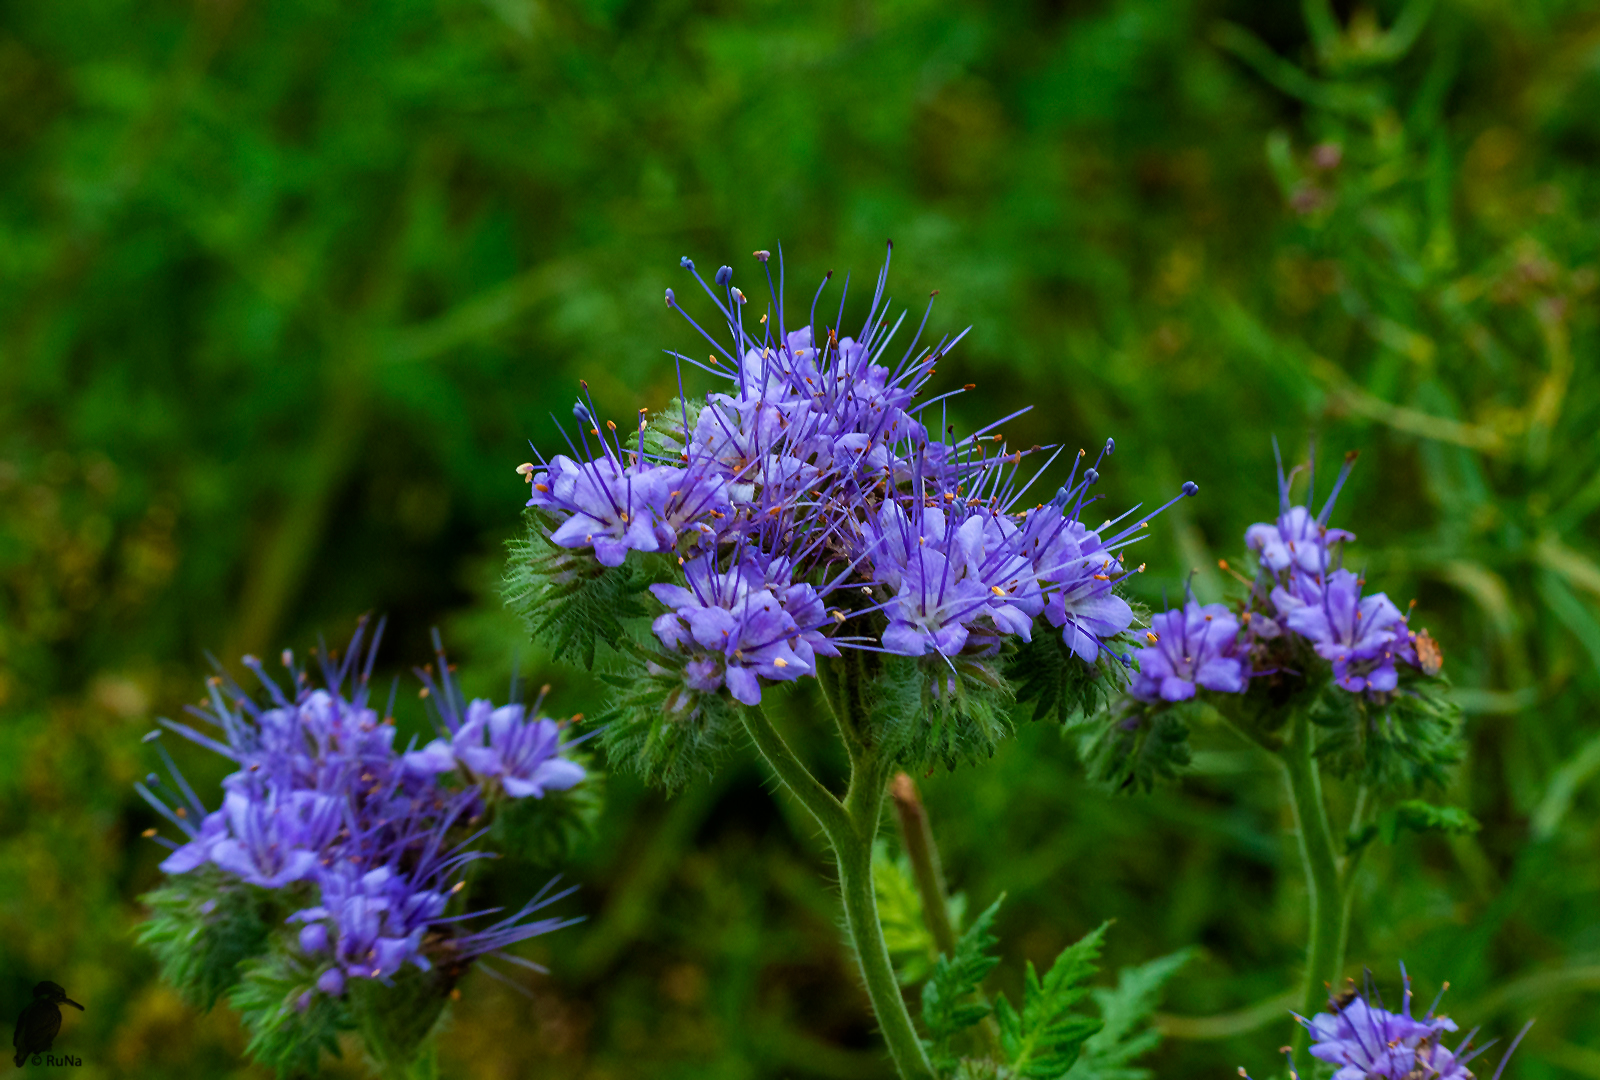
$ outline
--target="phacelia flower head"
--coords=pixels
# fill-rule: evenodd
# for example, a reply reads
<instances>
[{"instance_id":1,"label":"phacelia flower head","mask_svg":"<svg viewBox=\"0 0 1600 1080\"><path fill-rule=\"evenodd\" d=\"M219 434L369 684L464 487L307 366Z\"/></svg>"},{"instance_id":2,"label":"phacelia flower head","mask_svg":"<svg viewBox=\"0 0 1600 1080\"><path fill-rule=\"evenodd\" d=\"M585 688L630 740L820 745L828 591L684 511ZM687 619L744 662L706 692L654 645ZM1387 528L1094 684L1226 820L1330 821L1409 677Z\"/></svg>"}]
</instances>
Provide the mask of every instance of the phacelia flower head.
<instances>
[{"instance_id":1,"label":"phacelia flower head","mask_svg":"<svg viewBox=\"0 0 1600 1080\"><path fill-rule=\"evenodd\" d=\"M682 260L715 309L714 334L692 316L671 289L665 299L704 341L699 357L675 351L681 389L685 369L699 369L718 384L696 400L685 394L662 415L625 428L601 422L587 398L578 415L580 450L519 469L535 489L529 502L551 542L616 567L636 552L655 580L649 592L662 605L652 621L663 659L696 692L721 691L753 705L763 685L815 674L815 659L850 647L913 657L991 656L1008 640L1026 642L1045 624L1085 662L1093 662L1132 626L1133 610L1114 590L1130 572L1123 553L1155 514L1132 511L1092 529L1083 519L1112 441L1092 461L1079 450L1066 485L1049 501L1025 500L1038 475L1022 476L1022 462L1047 448L1010 446L999 428L1023 411L958 437L944 409L971 386L925 397L937 364L965 332L922 345L927 311L905 347L894 343L905 316L891 317L885 261L860 330L844 333L842 296L836 313L819 309L822 287L803 311L786 304L781 261L757 254L771 301L759 312L725 265L708 281Z\"/></svg>"},{"instance_id":2,"label":"phacelia flower head","mask_svg":"<svg viewBox=\"0 0 1600 1080\"><path fill-rule=\"evenodd\" d=\"M148 737L167 764L173 787L164 799L155 773L135 787L147 802L186 836L162 863L163 871L179 876L207 867L305 906L292 913L302 951L319 959L316 989L336 997L351 978L386 979L406 963L426 970L440 956L456 965L566 923L530 916L559 895L474 932L462 922L487 912L450 912L467 864L489 854L472 845L483 834L466 826L498 797L535 798L579 784L585 771L565 756L558 725L515 704L495 709L488 701L462 705L441 651L439 684L425 676L427 694L440 704L442 736L422 749L394 747L394 724L368 704L369 679L383 625L366 646L364 619L341 661L323 649L321 688L286 650L287 691L247 657L271 699L265 708L222 675L210 680L211 704L189 712L216 729L216 737L186 724L164 721L162 726L222 755L239 767L224 780L222 808L209 813L159 741L159 730Z\"/></svg>"},{"instance_id":3,"label":"phacelia flower head","mask_svg":"<svg viewBox=\"0 0 1600 1080\"><path fill-rule=\"evenodd\" d=\"M1271 641L1288 632L1298 636L1333 666L1336 684L1349 692L1382 694L1395 690L1399 682L1396 661L1422 667L1417 651L1419 636L1411 631L1406 617L1383 592L1363 596L1364 578L1342 566L1344 543L1354 539L1353 533L1327 525L1333 506L1352 469L1356 456L1353 451L1347 457L1327 500L1315 516L1311 514L1314 486L1308 492L1306 506L1290 505L1290 488L1298 467L1286 474L1279 460L1280 512L1276 522L1253 524L1245 533L1247 545L1258 554L1260 569L1248 610L1248 630L1252 640Z\"/></svg>"},{"instance_id":4,"label":"phacelia flower head","mask_svg":"<svg viewBox=\"0 0 1600 1080\"><path fill-rule=\"evenodd\" d=\"M1228 693L1242 693L1248 683L1248 671L1238 654L1239 622L1224 604L1201 605L1191 597L1183 608L1154 615L1146 637L1149 644L1137 653L1139 670L1130 687L1130 694L1144 701L1181 701L1194 697L1197 687Z\"/></svg>"}]
</instances>

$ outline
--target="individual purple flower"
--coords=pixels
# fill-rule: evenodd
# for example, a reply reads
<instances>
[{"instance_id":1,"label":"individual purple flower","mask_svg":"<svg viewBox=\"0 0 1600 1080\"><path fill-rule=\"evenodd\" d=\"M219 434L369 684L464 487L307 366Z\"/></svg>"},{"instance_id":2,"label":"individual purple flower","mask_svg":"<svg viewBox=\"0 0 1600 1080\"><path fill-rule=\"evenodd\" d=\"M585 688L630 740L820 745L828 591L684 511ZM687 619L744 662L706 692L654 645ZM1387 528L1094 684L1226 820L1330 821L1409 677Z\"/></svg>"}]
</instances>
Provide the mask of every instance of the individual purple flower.
<instances>
[{"instance_id":1,"label":"individual purple flower","mask_svg":"<svg viewBox=\"0 0 1600 1080\"><path fill-rule=\"evenodd\" d=\"M593 548L596 560L604 566L620 566L630 550L653 552L661 549L654 507L663 503L677 471L659 466L623 466L612 453L598 459L580 463L560 454L551 461L548 471L533 475L533 494L526 505L561 512L564 517L551 536L551 542L565 548Z\"/></svg>"},{"instance_id":2,"label":"individual purple flower","mask_svg":"<svg viewBox=\"0 0 1600 1080\"><path fill-rule=\"evenodd\" d=\"M1137 651L1138 669L1129 692L1139 700L1178 702L1194 697L1198 687L1225 693L1242 693L1248 683L1248 673L1238 654L1239 622L1223 604L1201 605L1191 597L1183 608L1153 615L1147 638L1151 644Z\"/></svg>"},{"instance_id":3,"label":"individual purple flower","mask_svg":"<svg viewBox=\"0 0 1600 1080\"><path fill-rule=\"evenodd\" d=\"M730 571L719 571L708 554L684 563L686 585L652 584L651 593L670 610L653 621L652 628L665 647L687 656L686 674L692 688L709 691L725 685L735 699L750 706L760 702L760 677L772 681L791 681L814 670L815 654L838 656L837 647L820 632L820 624L801 625L790 609L815 620L820 605L814 589L808 584L790 584L777 561L752 552Z\"/></svg>"},{"instance_id":4,"label":"individual purple flower","mask_svg":"<svg viewBox=\"0 0 1600 1080\"><path fill-rule=\"evenodd\" d=\"M422 749L405 754L406 767L422 772L435 773L447 772L462 764L478 780L491 783L513 798L542 797L546 792L567 790L584 780L584 767L561 756L560 726L549 718L528 718L525 706L514 704L495 708L490 701L478 699L468 705L464 719L448 742L438 738Z\"/></svg>"},{"instance_id":5,"label":"individual purple flower","mask_svg":"<svg viewBox=\"0 0 1600 1080\"><path fill-rule=\"evenodd\" d=\"M1350 692L1394 690L1398 683L1395 657L1405 658L1409 640L1405 617L1384 593L1361 596L1362 580L1349 570L1336 570L1328 579L1318 598L1287 613L1287 626L1311 642L1319 655L1333 663L1337 685Z\"/></svg>"},{"instance_id":6,"label":"individual purple flower","mask_svg":"<svg viewBox=\"0 0 1600 1080\"><path fill-rule=\"evenodd\" d=\"M1254 524L1247 529L1245 536L1247 546L1258 554L1264 568L1274 576L1288 572L1291 582L1302 575L1318 581L1340 565L1335 547L1355 538L1349 531L1328 527L1328 520L1338 496L1350 474L1357 456L1356 451L1346 455L1345 462L1321 511L1313 516L1309 506L1290 505L1290 489L1299 467L1285 473L1279 459L1278 472L1280 511L1276 522ZM1314 493L1314 475L1307 502L1311 503Z\"/></svg>"}]
</instances>

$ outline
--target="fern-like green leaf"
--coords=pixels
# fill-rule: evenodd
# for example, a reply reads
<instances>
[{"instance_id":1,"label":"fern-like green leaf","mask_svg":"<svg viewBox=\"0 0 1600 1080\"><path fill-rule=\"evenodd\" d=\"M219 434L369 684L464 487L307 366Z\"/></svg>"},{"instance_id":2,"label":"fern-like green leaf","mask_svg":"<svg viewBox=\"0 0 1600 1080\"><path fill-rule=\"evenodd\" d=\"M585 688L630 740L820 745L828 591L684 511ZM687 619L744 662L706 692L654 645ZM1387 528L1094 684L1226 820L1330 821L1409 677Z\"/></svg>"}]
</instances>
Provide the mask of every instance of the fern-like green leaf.
<instances>
[{"instance_id":1,"label":"fern-like green leaf","mask_svg":"<svg viewBox=\"0 0 1600 1080\"><path fill-rule=\"evenodd\" d=\"M209 1012L219 997L238 982L240 963L266 950L271 903L269 894L207 865L186 874L170 876L164 885L140 898L151 910L150 918L138 930L138 941L154 951L164 977L190 1006Z\"/></svg>"},{"instance_id":2,"label":"fern-like green leaf","mask_svg":"<svg viewBox=\"0 0 1600 1080\"><path fill-rule=\"evenodd\" d=\"M497 849L539 867L557 867L569 862L577 850L593 836L603 804L605 776L596 766L592 755L578 749L566 751L566 756L584 768L585 776L582 782L564 791L548 791L540 798L504 799L497 804L490 837Z\"/></svg>"},{"instance_id":3,"label":"fern-like green leaf","mask_svg":"<svg viewBox=\"0 0 1600 1080\"><path fill-rule=\"evenodd\" d=\"M736 705L724 691L702 692L687 687L682 671L651 662L638 674L606 676L614 693L598 720L606 725L601 736L609 761L673 792L680 789L697 775L709 775L743 730Z\"/></svg>"},{"instance_id":4,"label":"fern-like green leaf","mask_svg":"<svg viewBox=\"0 0 1600 1080\"><path fill-rule=\"evenodd\" d=\"M1115 989L1095 988L1091 992L1101 1014L1102 1028L1085 1042L1081 1054L1066 1075L1066 1080L1150 1080L1152 1070L1132 1065L1134 1061L1159 1045L1161 1033L1148 1025L1165 985L1194 955L1193 950L1183 950L1136 967L1121 969Z\"/></svg>"},{"instance_id":5,"label":"fern-like green leaf","mask_svg":"<svg viewBox=\"0 0 1600 1080\"><path fill-rule=\"evenodd\" d=\"M887 755L904 769L917 773L940 763L951 769L960 763L984 761L993 755L996 745L1013 731L1010 710L1015 697L1011 685L995 664L974 658L932 656L919 658L891 656L880 659L870 677L867 693L869 725Z\"/></svg>"},{"instance_id":6,"label":"fern-like green leaf","mask_svg":"<svg viewBox=\"0 0 1600 1080\"><path fill-rule=\"evenodd\" d=\"M1190 729L1188 719L1195 707L1194 702L1148 704L1127 698L1113 709L1103 712L1096 718L1093 730L1084 738L1082 751L1089 778L1113 791L1132 793L1151 790L1158 781L1176 779L1191 762L1192 756L1188 741Z\"/></svg>"},{"instance_id":7,"label":"fern-like green leaf","mask_svg":"<svg viewBox=\"0 0 1600 1080\"><path fill-rule=\"evenodd\" d=\"M1381 835L1385 843L1395 844L1401 832L1427 833L1435 832L1447 835L1471 834L1482 827L1471 815L1461 808L1448 806L1436 806L1421 800L1405 800L1380 813L1376 822L1369 823L1347 838L1347 850L1354 852Z\"/></svg>"},{"instance_id":8,"label":"fern-like green leaf","mask_svg":"<svg viewBox=\"0 0 1600 1080\"><path fill-rule=\"evenodd\" d=\"M929 1037L928 1046L935 1063L946 1069L954 1068L955 1060L950 1048L951 1038L984 1019L991 1011L978 994L981 983L999 961L988 952L998 943L991 926L1004 899L1003 895L978 916L958 941L954 956L939 956L922 994L922 1018Z\"/></svg>"},{"instance_id":9,"label":"fern-like green leaf","mask_svg":"<svg viewBox=\"0 0 1600 1080\"><path fill-rule=\"evenodd\" d=\"M314 990L317 971L309 965L290 936L281 932L267 953L242 965L242 976L228 997L231 1005L238 1011L249 1036L246 1052L258 1063L276 1070L280 1078L317 1074L322 1052L340 1056L337 1034L352 1025L343 1002Z\"/></svg>"},{"instance_id":10,"label":"fern-like green leaf","mask_svg":"<svg viewBox=\"0 0 1600 1080\"><path fill-rule=\"evenodd\" d=\"M1006 662L1005 673L1016 688L1017 704L1030 706L1033 720L1049 719L1068 727L1084 723L1109 705L1128 685L1128 669L1108 651L1101 650L1093 663L1086 663L1066 645L1061 633L1042 629L1030 641L1019 645ZM1125 652L1134 643L1124 635L1109 643L1117 652Z\"/></svg>"},{"instance_id":11,"label":"fern-like green leaf","mask_svg":"<svg viewBox=\"0 0 1600 1080\"><path fill-rule=\"evenodd\" d=\"M348 1012L351 1023L360 1034L369 1055L382 1076L411 1075L404 1070L414 1063L424 1042L438 1025L449 1002L449 994L457 980L441 968L423 971L407 963L386 983L371 979L353 979L347 984Z\"/></svg>"},{"instance_id":12,"label":"fern-like green leaf","mask_svg":"<svg viewBox=\"0 0 1600 1080\"><path fill-rule=\"evenodd\" d=\"M1101 1020L1072 1010L1089 994L1088 982L1098 970L1096 965L1109 923L1104 924L1064 950L1042 979L1030 963L1027 968L1022 1009L1018 1011L1003 997L997 1001L994 1011L999 1028L1001 1045L1014 1076L1031 1080L1058 1080L1072 1067L1086 1041L1103 1027Z\"/></svg>"},{"instance_id":13,"label":"fern-like green leaf","mask_svg":"<svg viewBox=\"0 0 1600 1080\"><path fill-rule=\"evenodd\" d=\"M593 668L599 642L621 649L629 637L623 620L646 616L647 610L639 597L649 582L638 572L633 558L619 567L602 567L589 555L560 548L550 542L551 528L547 517L535 511L525 513L525 536L510 542L507 568L501 589L507 606L521 617L531 637L549 644L554 658Z\"/></svg>"},{"instance_id":14,"label":"fern-like green leaf","mask_svg":"<svg viewBox=\"0 0 1600 1080\"><path fill-rule=\"evenodd\" d=\"M1443 786L1447 780L1447 769L1464 757L1461 709L1447 697L1449 682L1442 676L1429 676L1402 665L1399 686L1392 693L1372 695L1350 693L1329 682L1314 702L1309 716L1322 730L1316 754L1330 772L1341 777L1358 777L1376 792L1393 793L1417 789L1430 782Z\"/></svg>"}]
</instances>

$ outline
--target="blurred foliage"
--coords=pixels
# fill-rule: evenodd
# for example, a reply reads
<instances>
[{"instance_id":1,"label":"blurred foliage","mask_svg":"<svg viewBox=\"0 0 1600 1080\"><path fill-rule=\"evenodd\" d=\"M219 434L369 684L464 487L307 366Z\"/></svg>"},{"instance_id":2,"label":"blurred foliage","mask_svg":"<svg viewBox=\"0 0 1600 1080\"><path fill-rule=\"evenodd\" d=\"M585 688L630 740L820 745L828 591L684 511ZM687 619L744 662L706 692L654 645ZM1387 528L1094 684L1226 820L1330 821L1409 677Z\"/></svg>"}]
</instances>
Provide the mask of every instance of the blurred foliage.
<instances>
[{"instance_id":1,"label":"blurred foliage","mask_svg":"<svg viewBox=\"0 0 1600 1080\"><path fill-rule=\"evenodd\" d=\"M1269 440L1364 451L1335 521L1361 534L1352 554L1438 638L1473 749L1444 796L1483 825L1479 832L1396 831L1363 861L1350 956L1391 982L1402 957L1426 994L1448 977L1455 1015L1502 1035L1539 1016L1512 1070L1517 1077L1600 1076L1600 723L1600 456L1596 332L1600 8L1565 0L1273 4L1235 0L1087 0L1077 3L394 0L386 4L70 1L5 5L0 20L0 908L0 1016L15 1015L37 979L60 981L89 1011L70 1016L57 1046L106 1077L251 1076L237 1019L184 1006L131 934L159 857L130 784L150 767L138 734L199 691L207 647L226 658L343 633L362 610L388 611L392 670L428 659L427 626L442 623L472 690L501 693L515 664L565 713L599 709L600 683L527 648L495 585L503 543L518 533L527 438L551 448L580 375L608 413L664 405L679 392L659 349L686 341L659 298L684 253L714 264L783 241L793 282L875 265L885 236L896 239L895 295L942 290L936 330L975 326L940 377L979 384L958 422L1040 405L1006 427L1014 444L1119 440L1103 486L1117 506L1201 484L1151 530L1142 600L1155 603L1193 567L1202 600L1224 594L1215 562L1276 505ZM667 800L615 775L595 836L568 864L587 923L528 948L552 973L526 982L532 1001L477 975L466 981L441 1052L445 1076L885 1077L811 826L739 753L736 766ZM1006 890L994 991L1022 1001L1022 959L1041 965L1111 915L1108 970L1200 946L1168 986L1156 1076L1271 1070L1303 937L1305 891L1271 762L1199 719L1189 775L1148 795L1110 797L1084 780L1073 741L1048 724L1021 724L988 761L922 782L949 877L981 909ZM787 731L810 754L817 700L804 689L787 702ZM496 867L508 899L543 882ZM201 790L214 791L214 765L183 762Z\"/></svg>"}]
</instances>

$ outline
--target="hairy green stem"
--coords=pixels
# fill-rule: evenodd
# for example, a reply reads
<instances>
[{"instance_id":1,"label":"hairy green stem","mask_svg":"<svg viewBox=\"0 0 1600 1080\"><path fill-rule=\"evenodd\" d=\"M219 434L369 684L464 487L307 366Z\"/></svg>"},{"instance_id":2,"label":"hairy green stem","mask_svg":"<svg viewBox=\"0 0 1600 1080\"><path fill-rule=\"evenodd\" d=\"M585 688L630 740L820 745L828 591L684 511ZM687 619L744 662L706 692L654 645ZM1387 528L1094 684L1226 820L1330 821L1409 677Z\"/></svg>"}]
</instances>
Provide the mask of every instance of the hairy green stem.
<instances>
[{"instance_id":1,"label":"hairy green stem","mask_svg":"<svg viewBox=\"0 0 1600 1080\"><path fill-rule=\"evenodd\" d=\"M1341 882L1336 851L1323 797L1318 767L1314 755L1314 732L1307 714L1298 711L1291 721L1289 736L1281 751L1299 842L1299 849L1308 876L1310 928L1302 1006L1303 1014L1308 1017L1323 1009L1327 999L1325 985L1336 981L1341 971L1348 911ZM1295 1049L1303 1049L1308 1038L1303 1030L1296 1034Z\"/></svg>"},{"instance_id":2,"label":"hairy green stem","mask_svg":"<svg viewBox=\"0 0 1600 1080\"><path fill-rule=\"evenodd\" d=\"M872 867L872 846L878 828L889 769L874 750L857 736L856 718L836 708L836 715L851 755L851 774L848 790L842 802L826 789L797 757L760 708L745 708L740 711L753 742L781 781L816 818L835 855L848 936L859 961L864 983L882 1034L902 1080L934 1080L934 1075L914 1026L892 966L878 915Z\"/></svg>"}]
</instances>

